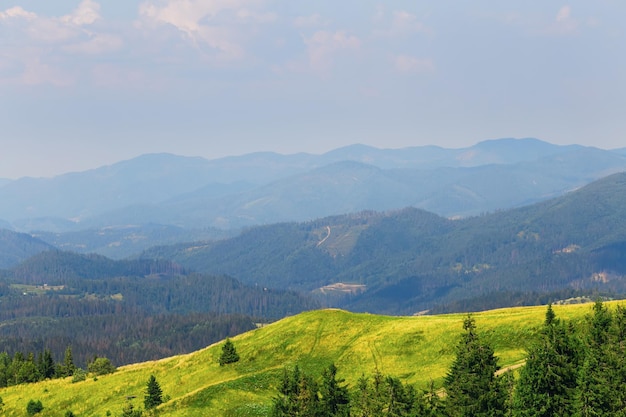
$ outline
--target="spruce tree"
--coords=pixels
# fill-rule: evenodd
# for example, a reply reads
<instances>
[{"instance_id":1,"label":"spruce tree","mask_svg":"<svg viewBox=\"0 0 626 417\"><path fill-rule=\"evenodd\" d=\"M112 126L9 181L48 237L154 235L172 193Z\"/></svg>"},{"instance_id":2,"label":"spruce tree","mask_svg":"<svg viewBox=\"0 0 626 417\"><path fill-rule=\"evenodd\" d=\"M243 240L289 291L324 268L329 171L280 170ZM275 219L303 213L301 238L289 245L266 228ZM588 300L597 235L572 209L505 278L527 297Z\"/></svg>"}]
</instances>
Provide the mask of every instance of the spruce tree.
<instances>
[{"instance_id":1,"label":"spruce tree","mask_svg":"<svg viewBox=\"0 0 626 417\"><path fill-rule=\"evenodd\" d=\"M156 379L154 375L151 375L147 383L146 394L144 398L144 406L146 410L152 409L163 403L162 392L160 385Z\"/></svg>"},{"instance_id":2,"label":"spruce tree","mask_svg":"<svg viewBox=\"0 0 626 417\"><path fill-rule=\"evenodd\" d=\"M40 374L43 379L51 379L55 377L56 371L55 367L55 363L50 350L49 349L45 349L42 355L39 356L38 366Z\"/></svg>"},{"instance_id":3,"label":"spruce tree","mask_svg":"<svg viewBox=\"0 0 626 417\"><path fill-rule=\"evenodd\" d=\"M287 369L284 370L283 377L279 386L279 395L273 399L273 405L270 416L275 417L301 416L303 417L321 417L321 407L318 386L312 377L301 372L297 364L290 374Z\"/></svg>"},{"instance_id":4,"label":"spruce tree","mask_svg":"<svg viewBox=\"0 0 626 417\"><path fill-rule=\"evenodd\" d=\"M575 417L602 416L621 416L626 415L626 397L623 387L626 382L624 359L624 340L620 340L620 320L614 320L613 314L599 301L594 304L593 312L588 321L585 355L584 361L579 371L575 413Z\"/></svg>"},{"instance_id":5,"label":"spruce tree","mask_svg":"<svg viewBox=\"0 0 626 417\"><path fill-rule=\"evenodd\" d=\"M507 395L504 385L495 374L499 368L492 348L487 344L482 342L477 333L474 319L468 315L463 324L464 332L456 350L456 357L449 371L444 380L444 385L447 395L445 407L449 416L454 417L497 417L506 415L507 401Z\"/></svg>"},{"instance_id":6,"label":"spruce tree","mask_svg":"<svg viewBox=\"0 0 626 417\"><path fill-rule=\"evenodd\" d=\"M72 350L70 346L68 346L65 351L63 364L60 367L59 372L59 376L63 377L72 376L76 368L74 364Z\"/></svg>"},{"instance_id":7,"label":"spruce tree","mask_svg":"<svg viewBox=\"0 0 626 417\"><path fill-rule=\"evenodd\" d=\"M337 368L333 362L328 368L323 371L321 387L321 408L324 416L335 416L340 417L349 416L349 408L350 404L347 386L341 385L344 381L343 379L337 379Z\"/></svg>"},{"instance_id":8,"label":"spruce tree","mask_svg":"<svg viewBox=\"0 0 626 417\"><path fill-rule=\"evenodd\" d=\"M577 365L578 357L576 349L573 343L573 336L564 323L557 319L550 304L546 313L546 318L538 340L529 350L525 366L521 369L513 404L515 417L550 417L571 416L573 412L573 402L577 381Z\"/></svg>"},{"instance_id":9,"label":"spruce tree","mask_svg":"<svg viewBox=\"0 0 626 417\"><path fill-rule=\"evenodd\" d=\"M375 417L384 415L382 410L386 410L384 386L384 376L377 370L370 384L370 378L364 375L360 377L357 383L357 387L352 404L353 416L358 417Z\"/></svg>"},{"instance_id":10,"label":"spruce tree","mask_svg":"<svg viewBox=\"0 0 626 417\"><path fill-rule=\"evenodd\" d=\"M240 358L236 350L234 345L231 340L227 338L224 345L222 347L222 353L219 359L220 366L224 366L224 365L237 362Z\"/></svg>"}]
</instances>

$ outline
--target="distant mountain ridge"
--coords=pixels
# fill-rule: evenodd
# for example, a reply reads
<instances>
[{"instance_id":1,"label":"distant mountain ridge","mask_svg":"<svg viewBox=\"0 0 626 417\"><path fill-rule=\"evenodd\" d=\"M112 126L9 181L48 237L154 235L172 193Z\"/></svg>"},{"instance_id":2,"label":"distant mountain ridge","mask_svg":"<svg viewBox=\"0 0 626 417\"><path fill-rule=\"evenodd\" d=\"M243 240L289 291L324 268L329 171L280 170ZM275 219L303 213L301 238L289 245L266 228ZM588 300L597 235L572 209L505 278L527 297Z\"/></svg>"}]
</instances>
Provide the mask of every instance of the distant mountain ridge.
<instances>
[{"instance_id":1,"label":"distant mountain ridge","mask_svg":"<svg viewBox=\"0 0 626 417\"><path fill-rule=\"evenodd\" d=\"M262 185L338 162L351 161L364 163L386 169L452 167L472 167L492 163L511 164L570 151L578 146L559 146L533 139L514 140L503 139L483 142L469 148L459 149L449 149L427 146L398 149L378 149L362 145L355 145L337 149L322 155L299 154L283 155L272 153L256 153L235 157L228 157L209 161L199 157L184 157L167 154L149 154L111 165L82 172L70 173L50 178L20 178L0 186L0 219L14 221L18 219L44 217L60 217L80 220L115 209L138 204L155 204L202 188L210 184L227 184L246 183Z\"/></svg>"},{"instance_id":2,"label":"distant mountain ridge","mask_svg":"<svg viewBox=\"0 0 626 417\"><path fill-rule=\"evenodd\" d=\"M303 221L365 210L387 211L408 207L422 208L447 217L464 217L521 206L554 197L610 174L626 170L626 154L575 145L561 146L534 139L500 139L485 141L464 149L446 149L434 146L423 146L400 149L378 149L363 145L346 146L320 155L303 154L283 155L267 152L210 160L166 154L150 154L96 169L49 178L23 178L0 185L0 227L25 232L32 232L50 244L69 250L100 253L117 258L133 255L153 245L162 245L198 239L212 239L231 235L241 228L287 221Z\"/></svg>"}]
</instances>

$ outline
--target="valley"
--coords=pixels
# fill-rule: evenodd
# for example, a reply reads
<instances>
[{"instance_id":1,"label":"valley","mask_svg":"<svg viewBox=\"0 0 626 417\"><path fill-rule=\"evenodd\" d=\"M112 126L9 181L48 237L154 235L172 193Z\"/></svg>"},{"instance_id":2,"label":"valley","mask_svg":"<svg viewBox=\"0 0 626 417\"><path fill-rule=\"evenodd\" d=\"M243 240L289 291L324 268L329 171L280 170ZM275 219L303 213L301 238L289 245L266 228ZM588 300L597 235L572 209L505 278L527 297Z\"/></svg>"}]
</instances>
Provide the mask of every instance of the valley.
<instances>
[{"instance_id":1,"label":"valley","mask_svg":"<svg viewBox=\"0 0 626 417\"><path fill-rule=\"evenodd\" d=\"M9 357L39 358L46 349L57 362L71 346L77 366L85 369L95 356L107 358L120 369L116 373L73 383L66 378L49 380L33 374L38 399L54 410L69 409L80 415L118 414L134 398L140 399L142 386L151 374L156 375L169 399L158 410L164 415L268 415L285 367L320 376L333 363L352 390L363 376L380 372L424 391L431 380L440 388L453 358L464 317L471 311L485 340L495 348L500 367L518 374L532 345L539 335L546 304L553 303L558 316L582 327L591 304L557 305L577 301L622 299L626 294L626 173L622 153L579 147L560 147L533 140L483 142L458 154L439 148L441 166L412 167L405 155L426 155L434 149L413 149L398 153L357 146L317 157L301 155L297 158L260 154L227 161L250 171L237 178L224 161L192 161L195 182L179 187L188 174L185 159L162 154L53 180L55 193L75 190L78 179L103 190L99 199L120 191L102 179L133 172L144 191L134 194L128 178L120 205L108 202L97 210L76 200L54 206L42 217L7 217L0 235L0 349ZM17 415L26 395L22 385L10 386L0 390L8 415ZM216 363L224 338L233 338L242 360L225 368ZM36 180L23 180L27 195L40 195L42 211L47 197ZM240 183L206 183L205 172L220 172ZM255 185L250 182L259 168L272 159L275 169ZM11 197L11 180L0 187L7 199L6 210L27 203ZM177 172L164 182L159 170L167 166ZM330 165L317 166L325 157Z\"/></svg>"}]
</instances>

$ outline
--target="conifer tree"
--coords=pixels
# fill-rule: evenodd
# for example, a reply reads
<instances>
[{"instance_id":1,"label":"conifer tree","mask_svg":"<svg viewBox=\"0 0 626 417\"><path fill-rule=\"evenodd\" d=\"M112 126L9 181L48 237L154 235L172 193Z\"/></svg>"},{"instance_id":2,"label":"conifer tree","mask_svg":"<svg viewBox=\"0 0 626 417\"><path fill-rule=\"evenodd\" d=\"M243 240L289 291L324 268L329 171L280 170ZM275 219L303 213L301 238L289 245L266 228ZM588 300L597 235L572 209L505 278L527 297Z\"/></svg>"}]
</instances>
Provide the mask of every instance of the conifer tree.
<instances>
[{"instance_id":1,"label":"conifer tree","mask_svg":"<svg viewBox=\"0 0 626 417\"><path fill-rule=\"evenodd\" d=\"M626 376L624 372L624 353L623 340L620 340L620 320L614 320L613 314L599 300L594 306L592 315L589 319L588 323L585 358L579 372L578 381L575 416L579 417L598 416L613 416L626 415L626 398L623 387L626 382Z\"/></svg>"},{"instance_id":2,"label":"conifer tree","mask_svg":"<svg viewBox=\"0 0 626 417\"><path fill-rule=\"evenodd\" d=\"M301 372L297 364L291 374L285 368L279 388L279 395L273 399L273 405L271 413L272 417L300 416L305 417L322 417L318 387L313 378Z\"/></svg>"},{"instance_id":3,"label":"conifer tree","mask_svg":"<svg viewBox=\"0 0 626 417\"><path fill-rule=\"evenodd\" d=\"M421 395L417 395L414 407L413 406L415 416L424 417L441 417L445 416L442 402L435 388L435 383L431 381L427 389L422 391Z\"/></svg>"},{"instance_id":4,"label":"conifer tree","mask_svg":"<svg viewBox=\"0 0 626 417\"><path fill-rule=\"evenodd\" d=\"M151 375L147 383L146 394L144 398L144 406L146 410L152 409L163 403L162 392L160 385L156 379L154 375Z\"/></svg>"},{"instance_id":5,"label":"conifer tree","mask_svg":"<svg viewBox=\"0 0 626 417\"><path fill-rule=\"evenodd\" d=\"M384 400L384 377L377 369L371 381L367 376L363 375L358 379L357 388L352 405L353 413L352 415L356 417L375 417L384 415L382 411L386 408Z\"/></svg>"},{"instance_id":6,"label":"conifer tree","mask_svg":"<svg viewBox=\"0 0 626 417\"><path fill-rule=\"evenodd\" d=\"M564 323L557 319L550 304L546 313L546 318L538 340L529 350L525 366L520 371L520 375L514 397L514 416L519 417L550 417L571 416L573 412L573 402L577 381L577 366L578 356L572 340L572 335Z\"/></svg>"},{"instance_id":7,"label":"conifer tree","mask_svg":"<svg viewBox=\"0 0 626 417\"><path fill-rule=\"evenodd\" d=\"M337 368L333 362L329 367L324 370L322 376L321 393L321 408L324 416L335 416L340 417L349 416L349 406L350 404L347 386L341 385L344 381L343 379L337 379Z\"/></svg>"},{"instance_id":8,"label":"conifer tree","mask_svg":"<svg viewBox=\"0 0 626 417\"><path fill-rule=\"evenodd\" d=\"M40 374L43 379L50 379L55 377L56 372L55 367L55 363L50 350L49 349L45 349L42 355L39 356L38 366Z\"/></svg>"},{"instance_id":9,"label":"conifer tree","mask_svg":"<svg viewBox=\"0 0 626 417\"><path fill-rule=\"evenodd\" d=\"M491 347L481 341L477 333L474 319L469 314L463 324L464 332L457 347L456 357L449 371L444 380L444 385L447 395L445 407L449 417L497 417L506 415L507 396L505 388L500 379L495 374L498 369L497 360Z\"/></svg>"},{"instance_id":10,"label":"conifer tree","mask_svg":"<svg viewBox=\"0 0 626 417\"><path fill-rule=\"evenodd\" d=\"M227 338L224 345L222 347L222 353L219 359L220 366L224 366L224 365L237 362L240 358L236 350L234 345L231 340Z\"/></svg>"},{"instance_id":11,"label":"conifer tree","mask_svg":"<svg viewBox=\"0 0 626 417\"><path fill-rule=\"evenodd\" d=\"M59 375L62 377L72 376L74 372L76 367L75 367L73 359L72 350L70 346L68 346L65 351L63 364L60 367L59 371Z\"/></svg>"}]
</instances>

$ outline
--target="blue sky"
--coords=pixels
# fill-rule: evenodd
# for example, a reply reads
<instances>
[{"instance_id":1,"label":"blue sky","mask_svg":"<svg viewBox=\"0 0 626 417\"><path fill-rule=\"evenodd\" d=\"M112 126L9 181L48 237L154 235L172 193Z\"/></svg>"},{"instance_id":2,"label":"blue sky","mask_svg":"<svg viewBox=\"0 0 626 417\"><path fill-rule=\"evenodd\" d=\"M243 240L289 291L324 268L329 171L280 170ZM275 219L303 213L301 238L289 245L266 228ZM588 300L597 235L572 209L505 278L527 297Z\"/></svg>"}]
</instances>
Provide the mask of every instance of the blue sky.
<instances>
[{"instance_id":1,"label":"blue sky","mask_svg":"<svg viewBox=\"0 0 626 417\"><path fill-rule=\"evenodd\" d=\"M154 151L210 158L260 151L320 153L353 143L392 148L433 144L453 148L469 146L482 140L504 137L533 137L559 144L576 143L604 148L626 147L626 3L621 0L567 1L393 1L145 0L103 1L89 0L0 0L0 177L47 176L96 167Z\"/></svg>"}]
</instances>

